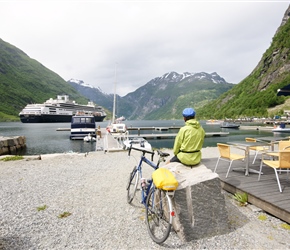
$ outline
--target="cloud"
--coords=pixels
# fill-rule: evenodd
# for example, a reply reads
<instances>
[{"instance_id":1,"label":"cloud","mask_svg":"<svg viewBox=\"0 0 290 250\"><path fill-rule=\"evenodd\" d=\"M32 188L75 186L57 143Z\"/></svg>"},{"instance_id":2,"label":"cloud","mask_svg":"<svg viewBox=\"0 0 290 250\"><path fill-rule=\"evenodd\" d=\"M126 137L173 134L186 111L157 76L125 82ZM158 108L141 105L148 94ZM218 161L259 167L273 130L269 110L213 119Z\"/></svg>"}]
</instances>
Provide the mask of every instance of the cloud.
<instances>
[{"instance_id":1,"label":"cloud","mask_svg":"<svg viewBox=\"0 0 290 250\"><path fill-rule=\"evenodd\" d=\"M238 83L246 77L255 67L265 51L270 45L273 36L281 23L284 14L289 5L288 1L275 2L223 1L108 1L21 1L0 2L0 33L2 39L16 46L35 59L67 80L74 78L82 80L86 83L100 88L107 93L113 93L113 86L116 80L115 67L117 62L117 94L124 95L135 90L152 79L174 70L179 73L188 72L216 72L228 82Z\"/></svg>"}]
</instances>

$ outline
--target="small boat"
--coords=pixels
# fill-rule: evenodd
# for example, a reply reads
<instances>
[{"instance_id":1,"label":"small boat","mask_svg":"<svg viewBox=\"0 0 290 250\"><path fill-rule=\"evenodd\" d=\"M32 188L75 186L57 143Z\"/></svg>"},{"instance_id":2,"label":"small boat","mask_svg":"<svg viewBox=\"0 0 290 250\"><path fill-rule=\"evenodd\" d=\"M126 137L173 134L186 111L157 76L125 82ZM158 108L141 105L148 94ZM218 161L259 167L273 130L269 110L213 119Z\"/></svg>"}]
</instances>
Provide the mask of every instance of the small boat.
<instances>
[{"instance_id":1,"label":"small boat","mask_svg":"<svg viewBox=\"0 0 290 250\"><path fill-rule=\"evenodd\" d=\"M210 119L212 120L207 120L206 123L206 125L219 125L224 121L216 120Z\"/></svg>"},{"instance_id":2,"label":"small boat","mask_svg":"<svg viewBox=\"0 0 290 250\"><path fill-rule=\"evenodd\" d=\"M128 133L127 129L126 124L122 123L114 123L110 124L110 125L106 127L106 130L110 133L114 135L119 134L125 134L127 131Z\"/></svg>"},{"instance_id":3,"label":"small boat","mask_svg":"<svg viewBox=\"0 0 290 250\"><path fill-rule=\"evenodd\" d=\"M77 116L73 116L71 120L71 130L70 139L84 139L84 137L88 136L89 133L91 137L96 137L96 127L95 120L94 116L90 116L76 115Z\"/></svg>"},{"instance_id":4,"label":"small boat","mask_svg":"<svg viewBox=\"0 0 290 250\"><path fill-rule=\"evenodd\" d=\"M282 132L286 133L290 133L290 128L276 128L271 131L273 132L281 132L284 133Z\"/></svg>"},{"instance_id":5,"label":"small boat","mask_svg":"<svg viewBox=\"0 0 290 250\"><path fill-rule=\"evenodd\" d=\"M117 122L125 121L126 120L124 116L122 116L117 118L116 119Z\"/></svg>"},{"instance_id":6,"label":"small boat","mask_svg":"<svg viewBox=\"0 0 290 250\"><path fill-rule=\"evenodd\" d=\"M148 141L143 138L131 138L133 139L128 139L123 141L123 146L124 144L123 149L125 150L129 149L131 146L132 144L132 147L136 148L140 148L145 149L149 151L153 151L152 150L151 144Z\"/></svg>"},{"instance_id":7,"label":"small boat","mask_svg":"<svg viewBox=\"0 0 290 250\"><path fill-rule=\"evenodd\" d=\"M223 122L222 124L221 122L220 128L235 128L235 129L240 127L240 124L233 123L229 122Z\"/></svg>"},{"instance_id":8,"label":"small boat","mask_svg":"<svg viewBox=\"0 0 290 250\"><path fill-rule=\"evenodd\" d=\"M284 133L282 132L286 133L290 133L290 128L286 128L285 125L286 124L281 124L278 126L274 126L274 129L272 129L272 132L281 132Z\"/></svg>"},{"instance_id":9,"label":"small boat","mask_svg":"<svg viewBox=\"0 0 290 250\"><path fill-rule=\"evenodd\" d=\"M91 133L90 133L86 136L85 136L83 140L86 142L92 142L96 141L96 138L91 135Z\"/></svg>"}]
</instances>

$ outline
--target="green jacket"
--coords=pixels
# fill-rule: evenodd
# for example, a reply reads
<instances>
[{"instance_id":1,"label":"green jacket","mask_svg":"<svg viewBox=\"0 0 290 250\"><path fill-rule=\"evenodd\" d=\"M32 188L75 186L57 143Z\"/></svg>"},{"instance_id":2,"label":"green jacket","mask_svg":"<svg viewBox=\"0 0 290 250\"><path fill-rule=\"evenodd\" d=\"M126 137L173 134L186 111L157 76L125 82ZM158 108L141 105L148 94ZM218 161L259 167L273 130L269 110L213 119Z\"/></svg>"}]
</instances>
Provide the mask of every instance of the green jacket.
<instances>
[{"instance_id":1,"label":"green jacket","mask_svg":"<svg viewBox=\"0 0 290 250\"><path fill-rule=\"evenodd\" d=\"M201 160L201 151L203 144L205 135L205 131L204 130L198 121L194 119L190 119L185 122L185 126L180 128L180 129L175 139L173 151L174 151L174 155L178 156L177 157L183 164L192 166L193 165L199 164Z\"/></svg>"}]
</instances>

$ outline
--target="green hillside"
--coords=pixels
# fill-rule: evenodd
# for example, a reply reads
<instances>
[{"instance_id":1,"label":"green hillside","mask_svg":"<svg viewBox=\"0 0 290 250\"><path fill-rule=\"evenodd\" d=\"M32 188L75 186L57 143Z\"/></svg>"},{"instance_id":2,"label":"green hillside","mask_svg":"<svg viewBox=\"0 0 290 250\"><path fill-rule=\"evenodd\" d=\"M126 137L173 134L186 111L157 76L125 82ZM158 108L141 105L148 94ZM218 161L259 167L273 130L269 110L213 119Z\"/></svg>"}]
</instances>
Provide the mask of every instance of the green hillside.
<instances>
[{"instance_id":1,"label":"green hillside","mask_svg":"<svg viewBox=\"0 0 290 250\"><path fill-rule=\"evenodd\" d=\"M283 25L279 27L278 31L273 38L270 46L264 54L258 65L249 76L233 88L205 106L197 110L199 115L205 118L211 118L222 119L226 118L259 117L267 117L274 114L268 113L268 109L285 102L288 97L278 96L276 94L278 89L290 84L290 63L289 59L290 47L290 19ZM281 114L284 110L279 110ZM284 108L290 109L285 106Z\"/></svg>"},{"instance_id":2,"label":"green hillside","mask_svg":"<svg viewBox=\"0 0 290 250\"><path fill-rule=\"evenodd\" d=\"M157 100L159 97L159 103L165 102L166 99L166 104L156 110L154 110L146 115L145 119L151 120L158 119L180 119L180 115L184 107L191 106L197 108L205 105L233 87L233 84L214 84L211 82L204 81L194 82L187 82L185 81L177 85L173 85L170 89L170 92L166 91L159 90L152 94ZM172 100L167 100L170 98Z\"/></svg>"},{"instance_id":3,"label":"green hillside","mask_svg":"<svg viewBox=\"0 0 290 250\"><path fill-rule=\"evenodd\" d=\"M54 98L60 94L68 94L72 100L75 100L80 103L86 104L87 100L58 75L45 67L41 64L27 56L24 52L4 41L0 38L0 117L0 121L15 120L19 120L18 115L21 110L29 103L42 103L50 98Z\"/></svg>"}]
</instances>

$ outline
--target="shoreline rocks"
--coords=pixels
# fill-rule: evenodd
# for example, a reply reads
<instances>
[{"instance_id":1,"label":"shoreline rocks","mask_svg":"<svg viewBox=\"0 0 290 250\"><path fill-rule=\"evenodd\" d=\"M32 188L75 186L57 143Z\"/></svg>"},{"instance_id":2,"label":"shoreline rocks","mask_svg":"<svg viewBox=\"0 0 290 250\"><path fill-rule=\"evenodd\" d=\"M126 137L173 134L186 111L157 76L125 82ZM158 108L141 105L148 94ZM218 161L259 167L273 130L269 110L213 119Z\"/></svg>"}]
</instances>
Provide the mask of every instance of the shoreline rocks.
<instances>
[{"instance_id":1,"label":"shoreline rocks","mask_svg":"<svg viewBox=\"0 0 290 250\"><path fill-rule=\"evenodd\" d=\"M16 136L6 137L0 136L0 155L13 154L17 153L20 150L24 149L26 146L26 137L24 136Z\"/></svg>"}]
</instances>

